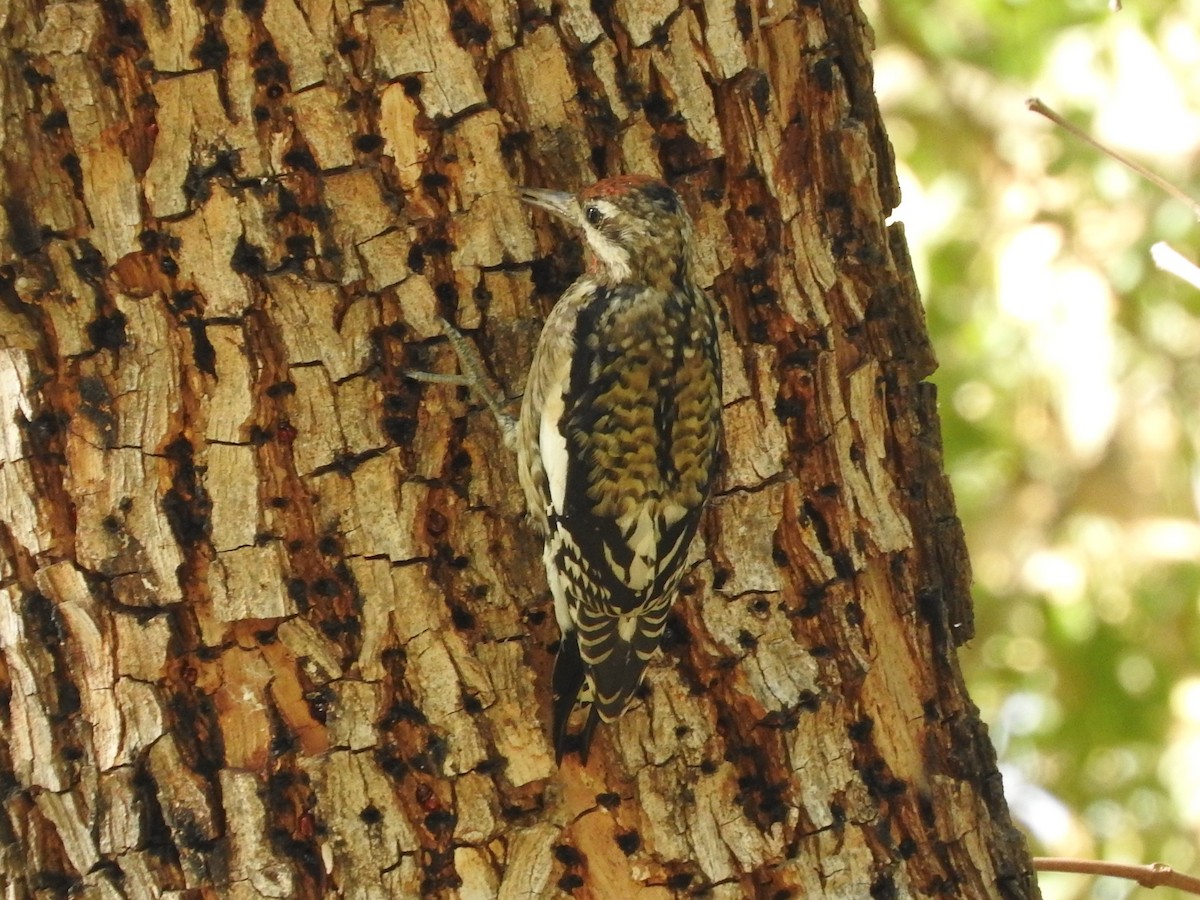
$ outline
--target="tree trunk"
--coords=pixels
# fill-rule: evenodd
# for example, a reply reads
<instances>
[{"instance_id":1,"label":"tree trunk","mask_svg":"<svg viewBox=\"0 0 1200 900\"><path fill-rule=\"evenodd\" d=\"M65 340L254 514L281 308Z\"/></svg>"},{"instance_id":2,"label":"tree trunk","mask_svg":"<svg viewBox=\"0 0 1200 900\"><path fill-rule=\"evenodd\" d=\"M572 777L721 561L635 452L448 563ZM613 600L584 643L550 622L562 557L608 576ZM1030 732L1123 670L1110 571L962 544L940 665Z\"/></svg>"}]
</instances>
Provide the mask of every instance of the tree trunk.
<instances>
[{"instance_id":1,"label":"tree trunk","mask_svg":"<svg viewBox=\"0 0 1200 900\"><path fill-rule=\"evenodd\" d=\"M0 880L8 897L537 897L571 893L578 897L1037 897L1029 858L1007 815L992 748L963 686L954 649L972 633L966 552L942 465L930 350L900 226L884 226L898 191L871 84L869 27L851 0L752 5L669 0L503 4L502 0L73 2L14 0L0 18L4 41L0 285L0 734ZM514 464L490 415L459 388L408 381L405 369L456 370L435 318L445 315L474 338L506 392L519 395L542 317L581 265L577 240L519 205L516 184L572 189L617 171L662 175L679 190L698 225L698 277L724 308L726 458L689 578L641 702L597 736L590 764L554 766L547 731L554 624L537 540L524 521Z\"/></svg>"}]
</instances>

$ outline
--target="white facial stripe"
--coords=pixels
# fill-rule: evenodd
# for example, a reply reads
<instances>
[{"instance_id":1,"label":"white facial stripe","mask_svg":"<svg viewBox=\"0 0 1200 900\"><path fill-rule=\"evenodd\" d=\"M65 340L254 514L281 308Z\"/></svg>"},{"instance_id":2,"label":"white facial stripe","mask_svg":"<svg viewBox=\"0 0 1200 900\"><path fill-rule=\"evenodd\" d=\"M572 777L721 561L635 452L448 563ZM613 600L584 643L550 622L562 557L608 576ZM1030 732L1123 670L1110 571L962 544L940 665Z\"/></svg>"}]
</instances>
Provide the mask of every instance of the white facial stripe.
<instances>
[{"instance_id":1,"label":"white facial stripe","mask_svg":"<svg viewBox=\"0 0 1200 900\"><path fill-rule=\"evenodd\" d=\"M611 272L614 278L619 279L627 278L631 273L631 268L629 262L629 255L627 251L603 235L596 229L589 225L585 225L585 237L590 248L606 269Z\"/></svg>"},{"instance_id":2,"label":"white facial stripe","mask_svg":"<svg viewBox=\"0 0 1200 900\"><path fill-rule=\"evenodd\" d=\"M593 252L605 268L611 272L614 277L619 279L628 277L631 273L628 252L619 245L611 240L586 221L585 213L582 223L586 241ZM584 207L596 207L607 220L619 214L617 207L609 201L596 199L587 203Z\"/></svg>"}]
</instances>

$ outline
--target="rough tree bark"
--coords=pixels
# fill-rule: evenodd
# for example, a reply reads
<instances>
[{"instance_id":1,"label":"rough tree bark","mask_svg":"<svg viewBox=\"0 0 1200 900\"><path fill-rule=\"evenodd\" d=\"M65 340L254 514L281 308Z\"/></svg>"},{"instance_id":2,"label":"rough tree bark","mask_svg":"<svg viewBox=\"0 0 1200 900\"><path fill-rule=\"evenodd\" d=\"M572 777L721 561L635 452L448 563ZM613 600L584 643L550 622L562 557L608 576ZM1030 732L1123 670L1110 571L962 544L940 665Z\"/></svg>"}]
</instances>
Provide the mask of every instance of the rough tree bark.
<instances>
[{"instance_id":1,"label":"rough tree bark","mask_svg":"<svg viewBox=\"0 0 1200 900\"><path fill-rule=\"evenodd\" d=\"M789 2L362 0L13 0L4 11L0 332L0 878L7 897L491 897L574 896L1036 897L1027 851L1009 822L992 749L962 683L954 649L971 634L967 557L942 466L929 345L900 226L884 226L898 191L871 84L869 28L852 0ZM523 522L514 466L490 417L457 388L409 382L405 368L455 369L435 316L446 315L475 338L507 392L518 395L542 316L581 264L574 240L518 204L517 183L571 189L617 171L661 174L679 189L698 224L699 272L724 307L726 459L685 593L642 703L598 736L590 767L553 767L546 726L554 628L537 541Z\"/></svg>"}]
</instances>

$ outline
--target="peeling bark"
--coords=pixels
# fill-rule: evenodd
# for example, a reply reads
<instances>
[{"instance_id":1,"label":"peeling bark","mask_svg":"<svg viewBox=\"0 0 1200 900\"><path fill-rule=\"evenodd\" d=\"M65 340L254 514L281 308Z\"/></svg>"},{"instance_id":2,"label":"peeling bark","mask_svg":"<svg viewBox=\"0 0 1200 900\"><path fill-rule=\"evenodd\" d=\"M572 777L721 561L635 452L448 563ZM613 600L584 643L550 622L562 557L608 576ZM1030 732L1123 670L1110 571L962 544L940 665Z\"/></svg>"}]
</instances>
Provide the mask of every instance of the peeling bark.
<instances>
[{"instance_id":1,"label":"peeling bark","mask_svg":"<svg viewBox=\"0 0 1200 900\"><path fill-rule=\"evenodd\" d=\"M991 745L963 686L954 649L972 634L968 563L941 457L930 348L900 226L884 224L899 195L871 84L869 27L850 0L768 4L566 0L551 7L486 0L406 0L401 4L251 0L239 4L14 0L0 19L7 54L0 66L0 766L0 877L9 897L490 897L573 896L1037 897L1029 857L1007 814ZM507 392L518 396L543 315L580 267L578 243L563 231L537 231L514 186L578 187L619 170L665 176L681 192L698 225L698 276L724 308L726 462L680 603L641 703L598 737L590 766L555 769L546 731L554 627L537 541L523 522L514 465L491 418L458 388L409 382L405 369L454 370L438 315L469 331Z\"/></svg>"}]
</instances>

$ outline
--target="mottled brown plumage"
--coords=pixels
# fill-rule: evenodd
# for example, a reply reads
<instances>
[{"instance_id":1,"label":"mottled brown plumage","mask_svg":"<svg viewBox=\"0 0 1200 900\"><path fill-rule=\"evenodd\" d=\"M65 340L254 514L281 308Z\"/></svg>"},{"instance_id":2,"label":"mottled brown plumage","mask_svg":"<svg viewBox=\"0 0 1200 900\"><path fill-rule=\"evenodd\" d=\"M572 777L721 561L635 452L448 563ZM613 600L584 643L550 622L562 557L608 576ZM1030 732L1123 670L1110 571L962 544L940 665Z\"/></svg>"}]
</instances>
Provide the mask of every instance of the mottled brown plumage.
<instances>
[{"instance_id":1,"label":"mottled brown plumage","mask_svg":"<svg viewBox=\"0 0 1200 900\"><path fill-rule=\"evenodd\" d=\"M590 257L588 271L567 290L548 317L531 367L517 431L519 473L531 517L545 537L544 559L563 635L554 675L556 751L559 759L567 748L569 715L577 702L592 702L578 747L585 762L596 720L610 721L623 713L659 643L698 521L713 484L720 433L720 366L714 305L690 278L690 221L675 193L659 181L638 176L623 176L599 182L577 196L525 188L523 198L566 219L583 231Z\"/></svg>"}]
</instances>

